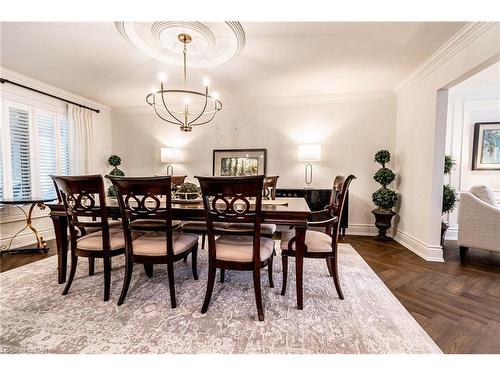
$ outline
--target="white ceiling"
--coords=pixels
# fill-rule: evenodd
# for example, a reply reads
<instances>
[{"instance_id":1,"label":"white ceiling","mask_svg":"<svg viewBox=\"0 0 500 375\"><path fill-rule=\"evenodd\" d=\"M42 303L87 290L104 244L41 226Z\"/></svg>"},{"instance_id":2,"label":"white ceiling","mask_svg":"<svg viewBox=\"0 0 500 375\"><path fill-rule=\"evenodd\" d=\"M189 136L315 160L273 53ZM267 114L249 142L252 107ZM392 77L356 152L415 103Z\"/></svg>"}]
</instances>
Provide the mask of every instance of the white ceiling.
<instances>
[{"instance_id":1,"label":"white ceiling","mask_svg":"<svg viewBox=\"0 0 500 375\"><path fill-rule=\"evenodd\" d=\"M208 68L188 69L188 79L193 87L201 87L202 77L210 77L213 86L221 95L223 101L246 101L259 98L330 94L349 92L391 90L465 24L460 22L407 22L403 23L369 22L242 22L247 42L241 54L220 66ZM114 23L94 22L60 23L56 22L10 23L4 21L1 25L1 46L0 65L6 68L112 107L143 105L149 88L155 83L158 72L166 72L172 84L181 84L182 68L157 61L137 50L121 37Z\"/></svg>"}]
</instances>

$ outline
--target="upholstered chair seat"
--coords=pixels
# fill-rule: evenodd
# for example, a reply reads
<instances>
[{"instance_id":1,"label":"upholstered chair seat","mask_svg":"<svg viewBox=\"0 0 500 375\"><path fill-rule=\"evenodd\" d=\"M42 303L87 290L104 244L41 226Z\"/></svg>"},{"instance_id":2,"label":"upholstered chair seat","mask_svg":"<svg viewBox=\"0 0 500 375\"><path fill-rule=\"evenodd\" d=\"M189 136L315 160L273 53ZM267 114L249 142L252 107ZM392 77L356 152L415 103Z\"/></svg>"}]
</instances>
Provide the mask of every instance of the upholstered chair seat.
<instances>
[{"instance_id":1,"label":"upholstered chair seat","mask_svg":"<svg viewBox=\"0 0 500 375\"><path fill-rule=\"evenodd\" d=\"M253 224L251 223L232 223L224 228L224 232L228 233L235 232L247 232L245 231L253 232ZM265 224L261 224L261 235L271 237L276 231L277 227L275 224L271 224L263 223Z\"/></svg>"},{"instance_id":2,"label":"upholstered chair seat","mask_svg":"<svg viewBox=\"0 0 500 375\"><path fill-rule=\"evenodd\" d=\"M167 254L166 236L165 232L151 232L153 233L144 234L133 241L133 255L152 256L166 256ZM173 251L174 255L180 254L192 248L198 242L198 236L193 234L185 234L178 232L172 233L173 247Z\"/></svg>"},{"instance_id":3,"label":"upholstered chair seat","mask_svg":"<svg viewBox=\"0 0 500 375\"><path fill-rule=\"evenodd\" d=\"M215 242L216 246L216 260L238 262L252 262L253 256L253 236L241 236L223 235L218 237ZM274 242L272 239L261 237L260 242L260 260L264 261L268 259L272 256L274 248Z\"/></svg>"},{"instance_id":4,"label":"upholstered chair seat","mask_svg":"<svg viewBox=\"0 0 500 375\"><path fill-rule=\"evenodd\" d=\"M83 250L100 251L102 252L103 241L102 236L102 231L99 231L88 234L77 239L77 248ZM110 240L110 249L113 250L119 249L125 247L125 243L123 231L121 228L111 227L111 225L109 230ZM137 233L136 237L140 235Z\"/></svg>"},{"instance_id":5,"label":"upholstered chair seat","mask_svg":"<svg viewBox=\"0 0 500 375\"><path fill-rule=\"evenodd\" d=\"M305 242L308 252L332 252L332 237L325 233L313 230L306 231ZM295 232L291 231L287 231L282 234L281 243L281 250L288 250L288 245L290 240L295 236ZM292 243L291 250L295 251L295 243Z\"/></svg>"},{"instance_id":6,"label":"upholstered chair seat","mask_svg":"<svg viewBox=\"0 0 500 375\"><path fill-rule=\"evenodd\" d=\"M207 232L207 226L206 222L198 221L189 221L182 224L182 226L183 230L187 232L192 231L198 231L202 232L203 231ZM214 223L214 229L219 230L225 229L230 226L230 223Z\"/></svg>"},{"instance_id":7,"label":"upholstered chair seat","mask_svg":"<svg viewBox=\"0 0 500 375\"><path fill-rule=\"evenodd\" d=\"M162 230L165 224L165 220L151 219L137 219L129 224L130 229L134 231L141 231L145 232L150 231L155 231ZM177 220L172 220L172 228L176 228L181 225L181 221Z\"/></svg>"}]
</instances>

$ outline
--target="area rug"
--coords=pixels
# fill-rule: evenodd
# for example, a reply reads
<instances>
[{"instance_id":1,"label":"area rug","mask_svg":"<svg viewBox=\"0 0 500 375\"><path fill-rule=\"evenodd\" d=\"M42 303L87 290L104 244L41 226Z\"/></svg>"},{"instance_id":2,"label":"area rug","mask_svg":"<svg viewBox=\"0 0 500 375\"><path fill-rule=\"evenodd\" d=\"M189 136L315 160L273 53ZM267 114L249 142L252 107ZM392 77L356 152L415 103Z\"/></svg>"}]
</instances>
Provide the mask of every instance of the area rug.
<instances>
[{"instance_id":1,"label":"area rug","mask_svg":"<svg viewBox=\"0 0 500 375\"><path fill-rule=\"evenodd\" d=\"M262 271L263 294L265 322L257 321L251 272L226 271L226 283L216 283L208 314L200 314L206 286L207 272L207 252L201 249L199 256L199 281L193 281L189 263L178 262L175 267L177 309L170 308L166 266L155 266L153 278L147 278L141 265L136 265L127 298L121 307L116 305L123 279L125 260L121 257L114 259L110 302L102 302L103 288L102 264L96 261L96 272L94 276L87 276L87 260L81 259L70 293L62 297L63 286L56 283L57 258L52 257L0 274L0 350L4 353L442 353L436 345L350 245L341 243L339 251L341 282L346 300L340 300L323 260L306 259L304 279L304 311L296 310L294 260L290 261L289 283L286 296L280 296L282 274L279 254L274 263L274 289L268 287L267 270Z\"/></svg>"}]
</instances>

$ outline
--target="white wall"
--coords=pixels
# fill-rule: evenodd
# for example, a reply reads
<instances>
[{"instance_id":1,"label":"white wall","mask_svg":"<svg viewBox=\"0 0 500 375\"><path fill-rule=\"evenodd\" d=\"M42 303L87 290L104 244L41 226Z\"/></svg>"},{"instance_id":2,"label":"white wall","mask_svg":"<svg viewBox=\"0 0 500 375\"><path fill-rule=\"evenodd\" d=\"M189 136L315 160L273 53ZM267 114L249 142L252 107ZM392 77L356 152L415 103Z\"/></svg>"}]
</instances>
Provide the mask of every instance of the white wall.
<instances>
[{"instance_id":1,"label":"white wall","mask_svg":"<svg viewBox=\"0 0 500 375\"><path fill-rule=\"evenodd\" d=\"M303 143L322 143L322 160L313 164L314 179L313 186L330 189L334 178L338 174L353 174L359 178L352 183L350 194L350 233L374 234L371 194L379 187L372 177L378 166L373 161L373 154L380 149L393 150L395 129L395 100L391 95L381 98L341 101L330 103L277 104L271 100L267 105L257 106L247 105L236 107L225 106L212 124L196 128L190 133L182 133L178 127L164 123L148 109L112 109L112 128L113 152L122 157L122 170L128 175L148 175L165 173L165 168L160 162L160 147L171 146L183 149L184 161L174 166L174 174L187 174L189 180L194 181L193 175L212 175L212 150L219 148L267 148L267 175L280 175L278 187L304 187L304 163L297 160L297 145Z\"/></svg>"},{"instance_id":2,"label":"white wall","mask_svg":"<svg viewBox=\"0 0 500 375\"><path fill-rule=\"evenodd\" d=\"M110 108L49 85L31 78L6 69L0 68L1 73L3 78L59 96L100 110L100 113L95 115L93 158L93 172L103 174L107 172L107 158L111 152L111 115ZM63 113L67 112L67 105L59 100L8 84L1 84L0 98L23 102L28 102L32 105L40 106L55 111ZM24 217L16 207L5 205L0 212L0 244L7 243L15 233L25 225ZM48 209L42 210L35 208L33 224L41 233L45 240L54 238L51 220L47 217ZM37 242L29 230L16 237L12 245L14 247L27 245ZM2 116L2 127L4 121Z\"/></svg>"},{"instance_id":3,"label":"white wall","mask_svg":"<svg viewBox=\"0 0 500 375\"><path fill-rule=\"evenodd\" d=\"M396 89L397 99L396 134L395 150L397 171L400 175L398 187L401 197L396 239L415 252L428 260L442 261L442 249L440 245L440 229L443 171L445 148L446 122L441 122L442 114L437 109L438 90L452 85L466 78L464 75L469 75L497 61L500 56L500 27L498 23L492 24L472 24L446 44L421 67L405 82Z\"/></svg>"},{"instance_id":4,"label":"white wall","mask_svg":"<svg viewBox=\"0 0 500 375\"><path fill-rule=\"evenodd\" d=\"M472 149L474 129L474 124L478 122L489 122L500 121L500 64L496 64L497 76L492 78L489 83L457 85L449 90L448 117L446 139L446 154L452 155L457 165L445 182L451 184L456 190L458 194L467 191L474 185L486 185L492 189L497 200L500 200L500 171L475 171L471 170L472 160ZM447 239L457 239L458 229L458 203L456 208L447 218L450 226L447 233Z\"/></svg>"}]
</instances>

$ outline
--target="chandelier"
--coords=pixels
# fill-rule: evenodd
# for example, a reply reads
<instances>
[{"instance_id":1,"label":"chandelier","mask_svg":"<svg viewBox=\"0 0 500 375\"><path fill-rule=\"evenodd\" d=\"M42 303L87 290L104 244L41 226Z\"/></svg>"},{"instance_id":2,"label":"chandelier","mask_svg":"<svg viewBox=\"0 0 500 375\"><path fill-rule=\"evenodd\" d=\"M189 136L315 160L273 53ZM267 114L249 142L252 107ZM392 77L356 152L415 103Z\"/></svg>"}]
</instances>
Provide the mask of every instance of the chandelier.
<instances>
[{"instance_id":1,"label":"chandelier","mask_svg":"<svg viewBox=\"0 0 500 375\"><path fill-rule=\"evenodd\" d=\"M192 131L192 127L206 124L213 120L216 115L222 108L222 103L216 93L210 94L208 80L204 81L205 91L195 91L188 89L187 84L186 62L187 60L187 44L192 41L191 35L182 33L178 35L179 41L183 43L183 65L184 89L171 89L166 86L166 76L160 73L160 90L152 89L150 93L146 96L146 101L154 110L157 116L168 123L180 126L180 130L187 132Z\"/></svg>"}]
</instances>

